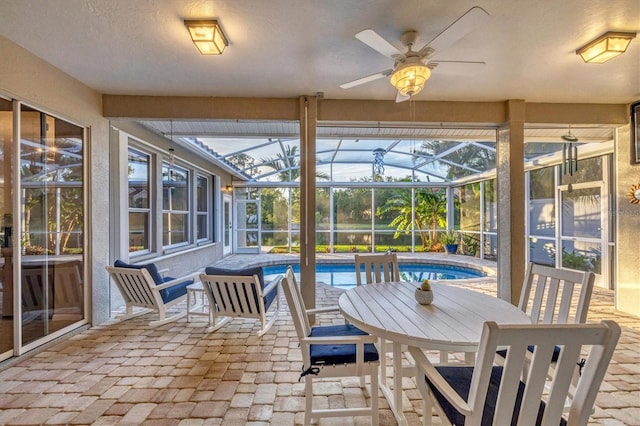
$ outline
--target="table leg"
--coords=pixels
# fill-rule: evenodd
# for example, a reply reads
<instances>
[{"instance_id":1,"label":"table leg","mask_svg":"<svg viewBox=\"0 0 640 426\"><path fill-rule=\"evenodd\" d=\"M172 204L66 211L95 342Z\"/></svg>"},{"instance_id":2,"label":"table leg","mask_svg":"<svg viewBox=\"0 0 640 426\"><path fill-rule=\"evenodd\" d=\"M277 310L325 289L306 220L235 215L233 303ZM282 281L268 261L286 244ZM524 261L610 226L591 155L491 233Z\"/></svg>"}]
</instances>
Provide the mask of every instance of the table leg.
<instances>
[{"instance_id":1,"label":"table leg","mask_svg":"<svg viewBox=\"0 0 640 426\"><path fill-rule=\"evenodd\" d=\"M403 376L402 361L401 344L395 342L393 343L394 381L394 404L398 413L402 420L400 424L406 424L406 419L403 413L403 393L402 384Z\"/></svg>"}]
</instances>

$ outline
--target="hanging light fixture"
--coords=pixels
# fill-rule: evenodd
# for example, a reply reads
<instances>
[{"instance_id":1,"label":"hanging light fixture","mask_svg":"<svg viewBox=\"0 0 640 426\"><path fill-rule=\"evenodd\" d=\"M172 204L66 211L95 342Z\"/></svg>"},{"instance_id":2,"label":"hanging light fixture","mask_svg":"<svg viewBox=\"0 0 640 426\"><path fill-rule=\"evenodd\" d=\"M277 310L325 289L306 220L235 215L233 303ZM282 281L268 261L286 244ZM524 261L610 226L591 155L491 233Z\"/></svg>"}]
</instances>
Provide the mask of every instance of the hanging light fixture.
<instances>
[{"instance_id":1,"label":"hanging light fixture","mask_svg":"<svg viewBox=\"0 0 640 426\"><path fill-rule=\"evenodd\" d=\"M184 24L188 29L193 42L202 55L221 55L228 44L228 41L221 28L217 20L184 20Z\"/></svg>"},{"instance_id":2,"label":"hanging light fixture","mask_svg":"<svg viewBox=\"0 0 640 426\"><path fill-rule=\"evenodd\" d=\"M563 149L562 160L562 164L563 174L569 174L571 177L575 171L576 173L578 169L578 147L573 145L573 143L578 142L578 138L571 133L571 129L569 125L569 130L567 134L560 136L564 141L569 142L564 144Z\"/></svg>"},{"instance_id":3,"label":"hanging light fixture","mask_svg":"<svg viewBox=\"0 0 640 426\"><path fill-rule=\"evenodd\" d=\"M427 80L430 78L431 72L430 68L423 64L421 60L417 57L407 57L407 62L399 66L392 74L390 80L391 84L396 88L401 95L410 97L415 95L422 91Z\"/></svg>"},{"instance_id":4,"label":"hanging light fixture","mask_svg":"<svg viewBox=\"0 0 640 426\"><path fill-rule=\"evenodd\" d=\"M384 156L386 152L383 148L378 148L373 151L374 158L373 165L373 170L375 175L380 175L381 177L384 173Z\"/></svg>"},{"instance_id":5,"label":"hanging light fixture","mask_svg":"<svg viewBox=\"0 0 640 426\"><path fill-rule=\"evenodd\" d=\"M170 120L170 146L168 150L169 154L169 178L171 178L173 174L173 168L175 164L175 151L173 145L173 122L174 121Z\"/></svg>"},{"instance_id":6,"label":"hanging light fixture","mask_svg":"<svg viewBox=\"0 0 640 426\"><path fill-rule=\"evenodd\" d=\"M625 52L632 39L636 37L636 32L615 32L609 31L601 36L582 47L576 50L576 54L580 55L585 62L590 63L603 63Z\"/></svg>"}]
</instances>

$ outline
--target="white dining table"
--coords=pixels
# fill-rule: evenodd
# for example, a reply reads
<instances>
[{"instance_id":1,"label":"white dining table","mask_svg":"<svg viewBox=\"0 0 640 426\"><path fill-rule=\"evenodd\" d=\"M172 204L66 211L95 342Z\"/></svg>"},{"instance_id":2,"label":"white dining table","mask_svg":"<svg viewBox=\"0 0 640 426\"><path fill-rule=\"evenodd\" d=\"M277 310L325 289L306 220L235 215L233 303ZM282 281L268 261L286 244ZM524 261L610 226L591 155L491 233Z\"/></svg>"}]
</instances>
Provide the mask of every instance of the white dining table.
<instances>
[{"instance_id":1,"label":"white dining table","mask_svg":"<svg viewBox=\"0 0 640 426\"><path fill-rule=\"evenodd\" d=\"M532 323L530 317L517 307L499 298L471 290L442 283L432 283L431 287L434 294L433 302L428 305L421 305L415 300L414 291L421 283L411 282L390 282L384 283L361 285L348 290L339 297L339 308L343 315L350 323L367 332L382 339L391 341L393 345L393 393L382 380L380 386L399 424L407 424L402 409L402 373L401 346L406 345L431 350L472 353L477 351L484 322L493 321L503 324L525 324Z\"/></svg>"}]
</instances>

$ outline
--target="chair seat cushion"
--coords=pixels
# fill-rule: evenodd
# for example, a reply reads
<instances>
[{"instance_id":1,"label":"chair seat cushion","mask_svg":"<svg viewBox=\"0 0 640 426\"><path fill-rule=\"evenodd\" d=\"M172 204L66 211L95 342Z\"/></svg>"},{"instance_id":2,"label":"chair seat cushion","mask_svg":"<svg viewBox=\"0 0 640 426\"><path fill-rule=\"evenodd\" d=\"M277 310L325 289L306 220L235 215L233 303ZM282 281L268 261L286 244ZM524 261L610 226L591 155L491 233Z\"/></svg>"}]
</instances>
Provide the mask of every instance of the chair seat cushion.
<instances>
[{"instance_id":1,"label":"chair seat cushion","mask_svg":"<svg viewBox=\"0 0 640 426\"><path fill-rule=\"evenodd\" d=\"M356 344L310 344L310 361L312 365L331 365L356 363ZM342 325L322 326L312 327L310 337L332 337L362 335L369 335L367 333L350 324L340 324ZM379 357L377 350L373 344L364 344L364 361L369 362L378 361Z\"/></svg>"},{"instance_id":2,"label":"chair seat cushion","mask_svg":"<svg viewBox=\"0 0 640 426\"><path fill-rule=\"evenodd\" d=\"M249 276L258 275L259 280L262 291L265 288L263 267L251 267L240 269L233 269L221 268L210 266L205 269L205 274L208 275L239 276ZM263 295L265 309L268 310L272 302L275 300L276 292L272 292L266 295ZM257 302L257 294L254 294L254 296Z\"/></svg>"},{"instance_id":3,"label":"chair seat cushion","mask_svg":"<svg viewBox=\"0 0 640 426\"><path fill-rule=\"evenodd\" d=\"M119 259L114 262L114 266L123 268L140 269L146 269L149 273L154 281L156 285L160 285L165 281L158 269L156 265L152 263L140 265L129 264Z\"/></svg>"},{"instance_id":4,"label":"chair seat cushion","mask_svg":"<svg viewBox=\"0 0 640 426\"><path fill-rule=\"evenodd\" d=\"M469 391L474 367L441 366L436 368L437 370L447 382L465 401L468 400ZM492 370L491 376L483 413L481 425L491 426L493 423L494 412L496 407L498 392L503 371L503 367L499 366L494 366ZM442 408L451 423L457 425L463 425L465 422L465 417L455 409L433 385L427 377L427 385L432 391L438 403ZM521 382L519 386L511 425L516 425L518 420L518 415L522 399L524 393L525 385ZM545 404L541 401L535 425L540 425L544 414ZM566 426L566 420L562 418L559 424L562 426Z\"/></svg>"},{"instance_id":5,"label":"chair seat cushion","mask_svg":"<svg viewBox=\"0 0 640 426\"><path fill-rule=\"evenodd\" d=\"M162 299L165 304L187 294L187 286L193 284L194 280L193 279L189 279L166 288L159 291L160 295ZM176 278L170 277L165 277L163 282L168 282Z\"/></svg>"}]
</instances>

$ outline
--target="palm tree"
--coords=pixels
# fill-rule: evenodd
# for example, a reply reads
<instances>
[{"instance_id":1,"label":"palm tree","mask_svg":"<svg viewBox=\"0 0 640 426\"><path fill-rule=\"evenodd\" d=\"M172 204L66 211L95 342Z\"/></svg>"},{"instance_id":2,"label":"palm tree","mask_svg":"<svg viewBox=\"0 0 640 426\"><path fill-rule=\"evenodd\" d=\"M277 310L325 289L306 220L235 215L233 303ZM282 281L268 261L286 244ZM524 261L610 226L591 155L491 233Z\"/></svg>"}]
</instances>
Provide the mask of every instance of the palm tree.
<instances>
[{"instance_id":1,"label":"palm tree","mask_svg":"<svg viewBox=\"0 0 640 426\"><path fill-rule=\"evenodd\" d=\"M438 234L437 229L446 226L446 197L441 189L436 191L429 189L414 189L413 194L409 191L400 191L386 201L386 203L377 209L376 214L379 217L389 214L398 214L389 224L397 228L393 238L398 238L401 233L408 234L414 226L420 236L423 248L427 248L432 244L438 241ZM415 214L412 213L412 202L414 199Z\"/></svg>"},{"instance_id":2,"label":"palm tree","mask_svg":"<svg viewBox=\"0 0 640 426\"><path fill-rule=\"evenodd\" d=\"M271 157L260 159L264 166L269 167L279 172L278 174L280 182L293 182L299 179L300 175L300 157L298 153L298 146L294 145L284 145L284 153L278 153L275 157ZM320 179L328 180L329 176L325 173L321 172L317 172L316 177Z\"/></svg>"},{"instance_id":3,"label":"palm tree","mask_svg":"<svg viewBox=\"0 0 640 426\"><path fill-rule=\"evenodd\" d=\"M446 155L446 159L453 163L448 165L447 179L454 179L475 174L477 170L483 171L495 168L496 157L494 149L490 146L484 147L475 144L455 142L439 141L432 140L430 141L423 141L417 153L427 156L437 156L450 150L454 150Z\"/></svg>"}]
</instances>

